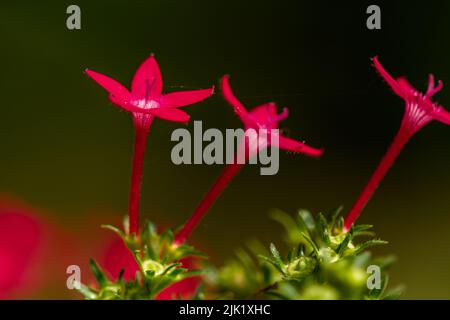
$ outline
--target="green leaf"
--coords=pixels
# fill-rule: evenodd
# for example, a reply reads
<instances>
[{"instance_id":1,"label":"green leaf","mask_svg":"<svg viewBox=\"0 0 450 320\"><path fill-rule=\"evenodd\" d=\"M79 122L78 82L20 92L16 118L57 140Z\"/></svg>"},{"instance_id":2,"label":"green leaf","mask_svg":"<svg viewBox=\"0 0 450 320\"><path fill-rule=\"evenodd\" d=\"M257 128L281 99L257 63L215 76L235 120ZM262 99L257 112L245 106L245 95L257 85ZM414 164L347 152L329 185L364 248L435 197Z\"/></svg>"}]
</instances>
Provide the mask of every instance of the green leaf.
<instances>
[{"instance_id":1,"label":"green leaf","mask_svg":"<svg viewBox=\"0 0 450 320\"><path fill-rule=\"evenodd\" d=\"M383 240L375 239L371 240L369 240L361 244L360 244L355 248L354 253L356 255L360 253L366 249L374 246L388 244L388 242Z\"/></svg>"},{"instance_id":2,"label":"green leaf","mask_svg":"<svg viewBox=\"0 0 450 320\"><path fill-rule=\"evenodd\" d=\"M306 226L308 230L313 230L315 227L315 222L313 217L309 211L302 209L298 211L299 216Z\"/></svg>"},{"instance_id":3,"label":"green leaf","mask_svg":"<svg viewBox=\"0 0 450 320\"><path fill-rule=\"evenodd\" d=\"M353 227L346 235L346 236L342 242L341 242L336 251L337 254L342 257L349 244L353 237Z\"/></svg>"},{"instance_id":4,"label":"green leaf","mask_svg":"<svg viewBox=\"0 0 450 320\"><path fill-rule=\"evenodd\" d=\"M176 268L175 270L174 268L170 275L172 277L170 278L175 278L179 275L187 272L189 270L185 268Z\"/></svg>"},{"instance_id":5,"label":"green leaf","mask_svg":"<svg viewBox=\"0 0 450 320\"><path fill-rule=\"evenodd\" d=\"M235 252L236 255L241 264L248 269L250 269L255 268L255 264L252 258L244 249L238 248Z\"/></svg>"},{"instance_id":6,"label":"green leaf","mask_svg":"<svg viewBox=\"0 0 450 320\"><path fill-rule=\"evenodd\" d=\"M369 294L369 298L372 299L380 299L382 295L386 289L388 285L389 281L389 277L387 274L382 280L379 289L372 289Z\"/></svg>"},{"instance_id":7,"label":"green leaf","mask_svg":"<svg viewBox=\"0 0 450 320\"><path fill-rule=\"evenodd\" d=\"M78 290L80 293L84 295L86 299L88 299L92 300L97 299L97 292L96 292L90 288L82 284Z\"/></svg>"},{"instance_id":8,"label":"green leaf","mask_svg":"<svg viewBox=\"0 0 450 320\"><path fill-rule=\"evenodd\" d=\"M371 253L367 251L362 253L361 254L356 256L353 262L354 267L363 268L370 262L371 254ZM372 264L374 264L373 262Z\"/></svg>"},{"instance_id":9,"label":"green leaf","mask_svg":"<svg viewBox=\"0 0 450 320\"><path fill-rule=\"evenodd\" d=\"M282 260L278 250L274 244L272 242L270 245L270 250L272 254L275 259L275 260L278 264L282 265L284 264Z\"/></svg>"},{"instance_id":10,"label":"green leaf","mask_svg":"<svg viewBox=\"0 0 450 320\"><path fill-rule=\"evenodd\" d=\"M167 267L166 268L161 275L161 276L165 276L163 275L167 274L173 269L179 266L181 266L181 263L173 263Z\"/></svg>"},{"instance_id":11,"label":"green leaf","mask_svg":"<svg viewBox=\"0 0 450 320\"><path fill-rule=\"evenodd\" d=\"M317 227L321 237L325 244L328 246L330 245L330 239L328 231L328 227L326 219L321 213L319 213Z\"/></svg>"},{"instance_id":12,"label":"green leaf","mask_svg":"<svg viewBox=\"0 0 450 320\"><path fill-rule=\"evenodd\" d=\"M374 225L364 224L362 225L356 225L352 227L354 232L354 233L359 232L366 231L372 228L373 226Z\"/></svg>"},{"instance_id":13,"label":"green leaf","mask_svg":"<svg viewBox=\"0 0 450 320\"><path fill-rule=\"evenodd\" d=\"M305 254L304 250L305 250L304 246L303 244L299 244L297 250L297 257L303 257Z\"/></svg>"},{"instance_id":14,"label":"green leaf","mask_svg":"<svg viewBox=\"0 0 450 320\"><path fill-rule=\"evenodd\" d=\"M370 237L374 237L375 235L375 233L371 231L361 231L359 232L354 232L353 236L354 238L357 237L363 236Z\"/></svg>"},{"instance_id":15,"label":"green leaf","mask_svg":"<svg viewBox=\"0 0 450 320\"><path fill-rule=\"evenodd\" d=\"M125 215L122 222L123 222L124 230L125 230L125 234L128 234L129 232L129 216L127 215Z\"/></svg>"},{"instance_id":16,"label":"green leaf","mask_svg":"<svg viewBox=\"0 0 450 320\"><path fill-rule=\"evenodd\" d=\"M297 216L296 222L300 232L309 233L309 229L300 211L299 212Z\"/></svg>"},{"instance_id":17,"label":"green leaf","mask_svg":"<svg viewBox=\"0 0 450 320\"><path fill-rule=\"evenodd\" d=\"M172 230L170 229L169 229L165 231L161 236L162 241L166 241L170 244L172 244L174 240L174 235Z\"/></svg>"},{"instance_id":18,"label":"green leaf","mask_svg":"<svg viewBox=\"0 0 450 320\"><path fill-rule=\"evenodd\" d=\"M356 225L352 227L353 231L353 237L360 236L369 236L373 237L375 234L375 233L371 231L367 231L369 230L374 226L372 225L366 224L364 225Z\"/></svg>"},{"instance_id":19,"label":"green leaf","mask_svg":"<svg viewBox=\"0 0 450 320\"><path fill-rule=\"evenodd\" d=\"M336 222L339 216L343 209L343 206L341 206L337 208L332 216L332 218L329 226L331 227L329 228L333 228L336 227Z\"/></svg>"},{"instance_id":20,"label":"green leaf","mask_svg":"<svg viewBox=\"0 0 450 320\"><path fill-rule=\"evenodd\" d=\"M386 294L384 296L382 299L385 300L398 300L403 293L404 293L405 289L403 286L399 286L391 290Z\"/></svg>"},{"instance_id":21,"label":"green leaf","mask_svg":"<svg viewBox=\"0 0 450 320\"><path fill-rule=\"evenodd\" d=\"M341 217L337 220L336 228L337 226L338 230L343 230L344 223L344 219L345 218Z\"/></svg>"},{"instance_id":22,"label":"green leaf","mask_svg":"<svg viewBox=\"0 0 450 320\"><path fill-rule=\"evenodd\" d=\"M269 214L272 219L277 222L281 224L286 230L290 230L294 225L295 227L295 220L288 214L280 210L276 209L274 209Z\"/></svg>"},{"instance_id":23,"label":"green leaf","mask_svg":"<svg viewBox=\"0 0 450 320\"><path fill-rule=\"evenodd\" d=\"M381 257L377 258L372 261L372 264L378 265L379 266L381 270L385 270L391 267L397 260L396 256L392 255L388 255L390 256Z\"/></svg>"},{"instance_id":24,"label":"green leaf","mask_svg":"<svg viewBox=\"0 0 450 320\"><path fill-rule=\"evenodd\" d=\"M121 230L115 226L113 225L107 224L103 224L105 225L101 225L101 228L107 229L112 231L119 235L122 239L125 239L126 237L125 233Z\"/></svg>"},{"instance_id":25,"label":"green leaf","mask_svg":"<svg viewBox=\"0 0 450 320\"><path fill-rule=\"evenodd\" d=\"M282 265L281 265L276 261L272 259L262 255L257 256L264 261L270 264L276 268L281 274L285 275L285 271L283 270Z\"/></svg>"},{"instance_id":26,"label":"green leaf","mask_svg":"<svg viewBox=\"0 0 450 320\"><path fill-rule=\"evenodd\" d=\"M108 280L106 276L94 259L90 259L90 268L94 275L97 281L100 285L102 287L106 286L108 284Z\"/></svg>"},{"instance_id":27,"label":"green leaf","mask_svg":"<svg viewBox=\"0 0 450 320\"><path fill-rule=\"evenodd\" d=\"M287 258L289 263L293 261L292 260L294 259L294 252L295 248L291 248L293 249L289 250Z\"/></svg>"},{"instance_id":28,"label":"green leaf","mask_svg":"<svg viewBox=\"0 0 450 320\"><path fill-rule=\"evenodd\" d=\"M317 246L310 236L309 235L305 233L301 233L305 240L309 243L312 248L312 249L317 256L319 255L319 250Z\"/></svg>"}]
</instances>

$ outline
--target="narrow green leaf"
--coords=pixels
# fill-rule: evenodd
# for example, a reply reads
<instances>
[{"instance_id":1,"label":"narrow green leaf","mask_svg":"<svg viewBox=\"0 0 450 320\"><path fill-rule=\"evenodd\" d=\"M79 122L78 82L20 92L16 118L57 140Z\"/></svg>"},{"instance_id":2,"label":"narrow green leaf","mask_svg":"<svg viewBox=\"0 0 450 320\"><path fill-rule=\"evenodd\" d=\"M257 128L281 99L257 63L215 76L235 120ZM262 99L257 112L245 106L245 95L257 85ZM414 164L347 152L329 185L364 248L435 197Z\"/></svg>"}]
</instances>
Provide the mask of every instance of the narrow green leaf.
<instances>
[{"instance_id":1,"label":"narrow green leaf","mask_svg":"<svg viewBox=\"0 0 450 320\"><path fill-rule=\"evenodd\" d=\"M289 263L292 262L292 261L294 257L294 250L296 249L292 248L293 249L289 250L287 258Z\"/></svg>"},{"instance_id":2,"label":"narrow green leaf","mask_svg":"<svg viewBox=\"0 0 450 320\"><path fill-rule=\"evenodd\" d=\"M102 287L106 286L108 284L108 280L106 276L94 259L91 258L90 261L90 268L94 275L97 281L100 285Z\"/></svg>"},{"instance_id":3,"label":"narrow green leaf","mask_svg":"<svg viewBox=\"0 0 450 320\"><path fill-rule=\"evenodd\" d=\"M371 240L370 240L358 245L354 251L354 254L358 254L365 250L366 249L373 246L388 244L388 242L383 240L375 239Z\"/></svg>"},{"instance_id":4,"label":"narrow green leaf","mask_svg":"<svg viewBox=\"0 0 450 320\"><path fill-rule=\"evenodd\" d=\"M339 217L339 220L338 218L336 226L338 230L343 230L344 223L344 219L343 217Z\"/></svg>"},{"instance_id":5,"label":"narrow green leaf","mask_svg":"<svg viewBox=\"0 0 450 320\"><path fill-rule=\"evenodd\" d=\"M330 227L332 228L336 227L336 222L339 216L343 209L343 206L341 206L337 208L332 216L331 222L330 223Z\"/></svg>"},{"instance_id":6,"label":"narrow green leaf","mask_svg":"<svg viewBox=\"0 0 450 320\"><path fill-rule=\"evenodd\" d=\"M310 236L305 233L301 233L305 240L310 244L312 248L314 253L318 256L319 254L319 249L315 243L311 238Z\"/></svg>"},{"instance_id":7,"label":"narrow green leaf","mask_svg":"<svg viewBox=\"0 0 450 320\"><path fill-rule=\"evenodd\" d=\"M274 266L281 274L285 275L285 273L281 265L276 261L272 259L262 255L257 256L264 261Z\"/></svg>"},{"instance_id":8,"label":"narrow green leaf","mask_svg":"<svg viewBox=\"0 0 450 320\"><path fill-rule=\"evenodd\" d=\"M385 296L381 298L384 300L398 300L402 294L403 294L405 289L402 285L391 290L384 295Z\"/></svg>"},{"instance_id":9,"label":"narrow green leaf","mask_svg":"<svg viewBox=\"0 0 450 320\"><path fill-rule=\"evenodd\" d=\"M270 250L272 254L275 259L275 261L281 265L283 265L284 264L282 260L278 250L274 244L272 242L270 245Z\"/></svg>"},{"instance_id":10,"label":"narrow green leaf","mask_svg":"<svg viewBox=\"0 0 450 320\"><path fill-rule=\"evenodd\" d=\"M283 211L276 209L274 210L272 210L269 215L275 221L281 224L285 229L289 231L295 224L295 220L288 214Z\"/></svg>"},{"instance_id":11,"label":"narrow green leaf","mask_svg":"<svg viewBox=\"0 0 450 320\"><path fill-rule=\"evenodd\" d=\"M330 245L330 239L329 235L327 222L325 217L324 217L322 213L319 213L317 226L320 233L320 235L325 244L328 246Z\"/></svg>"},{"instance_id":12,"label":"narrow green leaf","mask_svg":"<svg viewBox=\"0 0 450 320\"><path fill-rule=\"evenodd\" d=\"M397 261L397 257L393 255L389 255L391 256L380 257L382 258L377 258L372 261L372 263L379 266L381 270L385 270L389 268Z\"/></svg>"},{"instance_id":13,"label":"narrow green leaf","mask_svg":"<svg viewBox=\"0 0 450 320\"><path fill-rule=\"evenodd\" d=\"M161 236L161 240L162 238L163 240L169 242L167 243L172 244L174 240L174 235L172 230L171 229L167 229Z\"/></svg>"},{"instance_id":14,"label":"narrow green leaf","mask_svg":"<svg viewBox=\"0 0 450 320\"><path fill-rule=\"evenodd\" d=\"M161 275L162 276L166 274L170 273L171 270L179 266L181 266L181 263L177 263L179 262L175 263L174 263L170 265L165 269Z\"/></svg>"},{"instance_id":15,"label":"narrow green leaf","mask_svg":"<svg viewBox=\"0 0 450 320\"><path fill-rule=\"evenodd\" d=\"M107 224L103 224L105 225L101 225L101 228L110 230L114 232L119 235L122 239L125 239L126 237L125 233L121 230L115 226L113 225Z\"/></svg>"},{"instance_id":16,"label":"narrow green leaf","mask_svg":"<svg viewBox=\"0 0 450 320\"><path fill-rule=\"evenodd\" d=\"M354 232L354 233L359 232L366 231L374 227L372 226L374 225L364 224L362 225L356 225L352 227Z\"/></svg>"},{"instance_id":17,"label":"narrow green leaf","mask_svg":"<svg viewBox=\"0 0 450 320\"><path fill-rule=\"evenodd\" d=\"M315 228L315 224L314 219L309 211L302 209L298 211L299 215L302 219L307 227L308 230L312 230Z\"/></svg>"},{"instance_id":18,"label":"narrow green leaf","mask_svg":"<svg viewBox=\"0 0 450 320\"><path fill-rule=\"evenodd\" d=\"M336 253L340 256L342 256L347 248L349 244L353 237L353 229L351 229L347 234L343 241L341 242L336 251Z\"/></svg>"},{"instance_id":19,"label":"narrow green leaf","mask_svg":"<svg viewBox=\"0 0 450 320\"><path fill-rule=\"evenodd\" d=\"M82 295L84 295L86 299L93 300L97 298L97 292L96 292L92 289L82 284L78 290Z\"/></svg>"},{"instance_id":20,"label":"narrow green leaf","mask_svg":"<svg viewBox=\"0 0 450 320\"><path fill-rule=\"evenodd\" d=\"M305 249L303 244L299 244L299 245L297 249L297 257L303 257L305 254L304 249Z\"/></svg>"},{"instance_id":21,"label":"narrow green leaf","mask_svg":"<svg viewBox=\"0 0 450 320\"><path fill-rule=\"evenodd\" d=\"M300 232L309 233L309 229L300 211L299 212L296 220L298 228L299 228Z\"/></svg>"}]
</instances>

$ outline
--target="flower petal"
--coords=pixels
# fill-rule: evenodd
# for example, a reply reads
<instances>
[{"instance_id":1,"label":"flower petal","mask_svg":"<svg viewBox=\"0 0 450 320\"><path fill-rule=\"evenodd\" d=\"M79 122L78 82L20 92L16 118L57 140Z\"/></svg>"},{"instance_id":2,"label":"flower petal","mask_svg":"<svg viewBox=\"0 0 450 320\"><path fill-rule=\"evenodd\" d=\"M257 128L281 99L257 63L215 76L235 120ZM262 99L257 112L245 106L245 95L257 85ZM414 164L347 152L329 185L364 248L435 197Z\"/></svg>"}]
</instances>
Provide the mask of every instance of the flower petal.
<instances>
[{"instance_id":1,"label":"flower petal","mask_svg":"<svg viewBox=\"0 0 450 320\"><path fill-rule=\"evenodd\" d=\"M384 68L381 64L378 59L378 56L376 56L372 59L374 66L378 72L389 85L396 94L401 97L404 98L406 97L402 87L399 84Z\"/></svg>"},{"instance_id":2,"label":"flower petal","mask_svg":"<svg viewBox=\"0 0 450 320\"><path fill-rule=\"evenodd\" d=\"M212 95L214 91L214 87L211 88L199 90L185 91L169 93L169 94L162 95L159 101L162 107L168 107L172 108L185 106L197 103L207 98Z\"/></svg>"},{"instance_id":3,"label":"flower petal","mask_svg":"<svg viewBox=\"0 0 450 320\"><path fill-rule=\"evenodd\" d=\"M231 90L229 83L229 76L225 75L222 79L221 84L222 93L227 101L233 106L234 110L238 116L245 125L245 126L249 126L258 127L258 125L244 106L240 101L236 98Z\"/></svg>"},{"instance_id":4,"label":"flower petal","mask_svg":"<svg viewBox=\"0 0 450 320\"><path fill-rule=\"evenodd\" d=\"M278 146L281 150L282 149L293 152L305 154L314 157L318 157L322 155L324 151L323 149L318 149L311 147L306 144L286 137L279 135L279 139Z\"/></svg>"},{"instance_id":5,"label":"flower petal","mask_svg":"<svg viewBox=\"0 0 450 320\"><path fill-rule=\"evenodd\" d=\"M138 99L155 99L159 97L162 92L162 88L163 84L160 69L156 60L152 54L147 60L142 63L136 72L133 78L132 83L132 89L131 91L134 97Z\"/></svg>"},{"instance_id":6,"label":"flower petal","mask_svg":"<svg viewBox=\"0 0 450 320\"><path fill-rule=\"evenodd\" d=\"M275 103L271 102L261 105L256 107L251 110L250 113L256 121L262 125L268 126L268 128L273 129L277 128L278 126L278 122L272 120L276 119L277 115L277 107Z\"/></svg>"},{"instance_id":7,"label":"flower petal","mask_svg":"<svg viewBox=\"0 0 450 320\"><path fill-rule=\"evenodd\" d=\"M434 75L433 74L429 74L429 81L427 91L425 95L425 97L430 98L443 89L443 82L440 80L439 79L438 84L436 87L435 84Z\"/></svg>"},{"instance_id":8,"label":"flower petal","mask_svg":"<svg viewBox=\"0 0 450 320\"><path fill-rule=\"evenodd\" d=\"M128 90L121 84L115 80L102 74L96 72L88 69L86 69L85 73L89 76L101 86L111 94L109 95L111 95L120 100L128 100L130 96L130 94Z\"/></svg>"},{"instance_id":9,"label":"flower petal","mask_svg":"<svg viewBox=\"0 0 450 320\"><path fill-rule=\"evenodd\" d=\"M170 121L185 123L189 121L190 117L187 113L182 110L178 109L170 108L151 108L153 109L149 109L150 113L155 116L162 119Z\"/></svg>"},{"instance_id":10,"label":"flower petal","mask_svg":"<svg viewBox=\"0 0 450 320\"><path fill-rule=\"evenodd\" d=\"M438 107L436 111L433 112L433 118L445 124L450 125L450 112L446 111L443 107Z\"/></svg>"},{"instance_id":11,"label":"flower petal","mask_svg":"<svg viewBox=\"0 0 450 320\"><path fill-rule=\"evenodd\" d=\"M418 90L411 84L409 82L405 77L398 77L397 80L397 82L400 88L401 88L403 92L411 93L416 92L418 93Z\"/></svg>"},{"instance_id":12,"label":"flower petal","mask_svg":"<svg viewBox=\"0 0 450 320\"><path fill-rule=\"evenodd\" d=\"M123 109L129 112L138 113L150 114L151 113L151 109L147 109L139 107L137 107L130 103L129 100L125 100L117 98L114 96L111 95L110 94L109 99L113 104L117 105Z\"/></svg>"}]
</instances>

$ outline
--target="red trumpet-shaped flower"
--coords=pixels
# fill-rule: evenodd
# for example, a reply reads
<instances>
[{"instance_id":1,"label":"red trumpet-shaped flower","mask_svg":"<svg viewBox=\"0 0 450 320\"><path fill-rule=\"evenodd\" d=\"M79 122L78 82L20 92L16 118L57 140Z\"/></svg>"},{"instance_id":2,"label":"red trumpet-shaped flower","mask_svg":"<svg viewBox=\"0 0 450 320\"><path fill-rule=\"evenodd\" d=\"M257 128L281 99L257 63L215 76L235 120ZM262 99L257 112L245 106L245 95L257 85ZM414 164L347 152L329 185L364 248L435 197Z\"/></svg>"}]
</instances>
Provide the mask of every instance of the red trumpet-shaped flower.
<instances>
[{"instance_id":1,"label":"red trumpet-shaped flower","mask_svg":"<svg viewBox=\"0 0 450 320\"><path fill-rule=\"evenodd\" d=\"M163 83L160 70L156 60L152 54L138 69L135 74L132 81L131 92L122 85L113 79L101 74L90 70L86 70L87 74L108 92L110 101L123 109L132 113L135 129L135 140L130 192L129 213L129 234L133 233L138 234L139 224L139 205L143 164L146 142L149 130L154 117L160 118L166 120L185 123L189 120L189 115L178 108L184 106L196 103L205 99L213 93L213 88L198 90L176 92L162 95Z\"/></svg>"},{"instance_id":2,"label":"red trumpet-shaped flower","mask_svg":"<svg viewBox=\"0 0 450 320\"><path fill-rule=\"evenodd\" d=\"M437 120L445 124L450 125L450 113L446 111L443 107L431 101L432 96L441 90L444 84L439 80L436 87L435 85L434 76L430 73L427 91L424 94L415 89L406 79L402 77L395 79L386 71L380 63L377 56L373 60L374 66L378 72L384 79L396 94L405 101L405 112L398 132L384 157L375 171L346 218L343 230L348 231L356 220L383 178L386 174L405 145L414 134L427 124L433 120Z\"/></svg>"},{"instance_id":3,"label":"red trumpet-shaped flower","mask_svg":"<svg viewBox=\"0 0 450 320\"><path fill-rule=\"evenodd\" d=\"M323 153L323 150L313 148L303 143L283 136L278 133L278 123L288 117L288 109L284 108L281 114L277 114L277 108L275 103L269 103L256 107L249 112L239 100L235 97L230 88L228 76L224 76L221 83L221 87L224 97L232 106L238 116L244 124L245 130L244 138L233 163L227 165L218 179L206 195L190 218L176 237L176 243L183 243L195 228L206 213L221 193L239 171L243 164L236 160L243 157L248 159L254 156L264 149L273 144L277 147L288 151L305 154L310 156L317 157Z\"/></svg>"}]
</instances>

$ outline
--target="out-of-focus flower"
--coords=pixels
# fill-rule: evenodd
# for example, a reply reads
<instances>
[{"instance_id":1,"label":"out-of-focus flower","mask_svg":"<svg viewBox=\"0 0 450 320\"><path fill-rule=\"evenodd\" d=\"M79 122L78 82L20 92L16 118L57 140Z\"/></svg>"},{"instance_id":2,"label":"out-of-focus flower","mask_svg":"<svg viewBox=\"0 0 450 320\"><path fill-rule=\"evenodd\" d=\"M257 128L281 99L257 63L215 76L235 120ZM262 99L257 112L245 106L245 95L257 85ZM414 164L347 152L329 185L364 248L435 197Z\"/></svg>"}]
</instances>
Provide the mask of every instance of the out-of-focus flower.
<instances>
[{"instance_id":1,"label":"out-of-focus flower","mask_svg":"<svg viewBox=\"0 0 450 320\"><path fill-rule=\"evenodd\" d=\"M5 298L20 294L20 290L26 290L31 289L30 284L34 283L38 279L33 279L37 270L35 270L37 256L42 239L42 230L37 218L22 210L10 207L5 207L0 204L0 298Z\"/></svg>"},{"instance_id":2,"label":"out-of-focus flower","mask_svg":"<svg viewBox=\"0 0 450 320\"><path fill-rule=\"evenodd\" d=\"M29 299L34 298L45 299L54 298L58 299L75 297L74 292L67 289L66 281L69 276L66 272L69 265L77 264L83 254L81 248L79 239L61 224L56 223L40 210L9 196L0 195L0 299Z\"/></svg>"}]
</instances>

